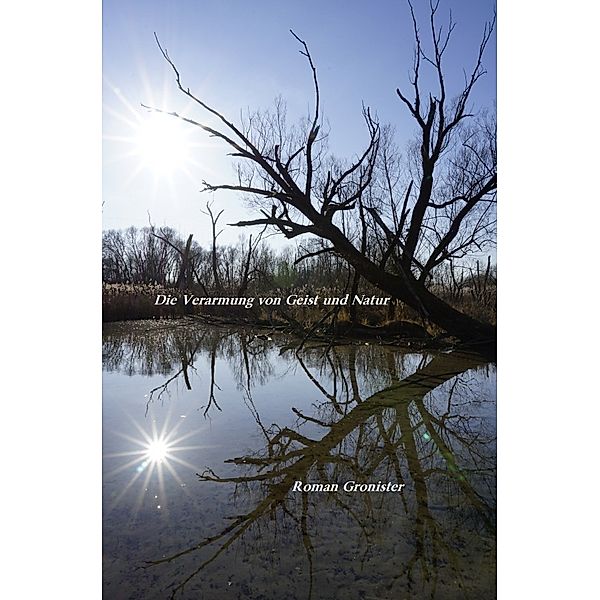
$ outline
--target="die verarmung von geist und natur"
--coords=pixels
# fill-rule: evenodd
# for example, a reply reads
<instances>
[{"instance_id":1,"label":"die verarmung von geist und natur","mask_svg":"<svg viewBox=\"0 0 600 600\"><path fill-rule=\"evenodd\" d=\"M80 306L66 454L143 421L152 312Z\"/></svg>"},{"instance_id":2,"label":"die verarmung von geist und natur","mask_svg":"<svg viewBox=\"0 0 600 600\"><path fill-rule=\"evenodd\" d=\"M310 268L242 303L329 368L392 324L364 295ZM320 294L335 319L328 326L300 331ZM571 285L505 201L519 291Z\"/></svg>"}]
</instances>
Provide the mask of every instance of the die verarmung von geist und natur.
<instances>
[{"instance_id":1,"label":"die verarmung von geist und natur","mask_svg":"<svg viewBox=\"0 0 600 600\"><path fill-rule=\"evenodd\" d=\"M157 294L154 305L159 306L173 306L181 304L195 306L240 306L250 310L257 300L259 306L279 306L283 304L290 306L316 306L321 304L325 306L341 305L388 306L393 298L388 297L368 296L363 294L351 296L347 294L343 296L323 297L317 295L304 295L292 294L285 297L219 297L197 296L193 294L182 294L181 296L164 294Z\"/></svg>"}]
</instances>

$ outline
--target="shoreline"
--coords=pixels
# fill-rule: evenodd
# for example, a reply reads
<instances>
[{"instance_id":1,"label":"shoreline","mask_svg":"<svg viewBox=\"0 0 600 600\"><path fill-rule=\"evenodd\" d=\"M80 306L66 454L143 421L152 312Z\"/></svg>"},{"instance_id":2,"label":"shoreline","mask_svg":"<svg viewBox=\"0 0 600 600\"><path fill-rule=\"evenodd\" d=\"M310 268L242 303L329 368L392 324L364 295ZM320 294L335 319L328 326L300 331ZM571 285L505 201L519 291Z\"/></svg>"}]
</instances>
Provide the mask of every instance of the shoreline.
<instances>
[{"instance_id":1,"label":"shoreline","mask_svg":"<svg viewBox=\"0 0 600 600\"><path fill-rule=\"evenodd\" d=\"M482 340L479 344L464 344L449 336L443 335L414 338L391 334L389 326L377 327L357 326L355 330L349 330L344 333L329 333L296 329L289 324L228 318L209 315L182 315L177 317L167 318L134 319L102 322L102 330L138 325L150 329L169 329L174 327L203 326L222 328L231 327L247 329L251 332L256 331L262 332L254 337L270 342L270 335L285 335L297 340L298 344L289 344L285 349L293 349L309 343L320 343L333 346L360 343L367 345L372 344L394 346L413 352L442 352L446 353L460 351L475 352L486 356L495 361L495 341Z\"/></svg>"}]
</instances>

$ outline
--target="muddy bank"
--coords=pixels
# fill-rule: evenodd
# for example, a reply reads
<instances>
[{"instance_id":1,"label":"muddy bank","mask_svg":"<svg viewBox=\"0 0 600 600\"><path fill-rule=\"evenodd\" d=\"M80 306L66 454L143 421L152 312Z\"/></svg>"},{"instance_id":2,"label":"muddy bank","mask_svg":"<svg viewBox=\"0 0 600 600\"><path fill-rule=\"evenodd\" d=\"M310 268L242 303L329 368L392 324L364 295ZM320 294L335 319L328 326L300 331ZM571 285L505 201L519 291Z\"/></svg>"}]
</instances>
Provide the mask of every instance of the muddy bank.
<instances>
[{"instance_id":1,"label":"muddy bank","mask_svg":"<svg viewBox=\"0 0 600 600\"><path fill-rule=\"evenodd\" d=\"M354 322L345 307L268 307L256 306L249 308L242 306L199 306L179 304L156 304L157 294L176 296L179 292L159 286L136 284L103 284L103 323L152 320L167 323L177 321L201 322L208 325L241 326L256 330L258 335L269 335L274 332L291 333L302 345L311 341L333 344L356 340L371 343L387 344L421 350L452 350L460 347L458 340L424 323L418 322L418 317L400 306L385 307L375 306L361 306ZM479 344L471 344L470 348L490 354L495 352L495 342L485 341Z\"/></svg>"}]
</instances>

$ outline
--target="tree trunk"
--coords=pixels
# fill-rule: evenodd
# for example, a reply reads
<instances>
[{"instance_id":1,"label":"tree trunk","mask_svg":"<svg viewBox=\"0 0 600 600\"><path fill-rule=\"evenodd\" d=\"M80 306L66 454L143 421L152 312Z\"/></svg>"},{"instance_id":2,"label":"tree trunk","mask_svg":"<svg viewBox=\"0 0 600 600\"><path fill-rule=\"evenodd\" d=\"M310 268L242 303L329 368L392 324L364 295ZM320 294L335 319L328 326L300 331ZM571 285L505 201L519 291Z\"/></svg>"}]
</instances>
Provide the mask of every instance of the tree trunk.
<instances>
[{"instance_id":1,"label":"tree trunk","mask_svg":"<svg viewBox=\"0 0 600 600\"><path fill-rule=\"evenodd\" d=\"M360 277L359 273L354 268L353 278L350 293L351 300L358 292L359 287ZM352 302L350 302L349 307L349 315L350 321L353 325L357 324L358 320L357 315L357 306Z\"/></svg>"},{"instance_id":2,"label":"tree trunk","mask_svg":"<svg viewBox=\"0 0 600 600\"><path fill-rule=\"evenodd\" d=\"M189 264L190 260L190 253L193 235L194 234L190 234L187 241L184 251L181 255L181 265L179 274L177 284L178 289L184 290L189 288L190 280L190 268Z\"/></svg>"},{"instance_id":3,"label":"tree trunk","mask_svg":"<svg viewBox=\"0 0 600 600\"><path fill-rule=\"evenodd\" d=\"M318 214L312 214L313 219L319 230L319 235L330 240L338 253L349 262L362 277L392 297L402 301L451 335L455 336L465 342L496 342L496 328L492 325L480 321L457 310L433 294L415 279L410 271L405 276L395 275L384 271L358 250L354 246L335 225L326 221Z\"/></svg>"}]
</instances>

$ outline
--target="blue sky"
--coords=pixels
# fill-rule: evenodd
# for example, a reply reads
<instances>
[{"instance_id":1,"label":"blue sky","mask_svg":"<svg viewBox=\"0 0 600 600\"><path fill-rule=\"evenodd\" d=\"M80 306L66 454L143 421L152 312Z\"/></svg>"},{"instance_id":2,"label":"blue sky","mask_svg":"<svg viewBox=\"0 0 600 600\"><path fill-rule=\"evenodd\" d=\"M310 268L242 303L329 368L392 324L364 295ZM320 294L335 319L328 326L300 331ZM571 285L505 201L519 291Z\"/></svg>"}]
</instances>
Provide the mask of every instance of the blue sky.
<instances>
[{"instance_id":1,"label":"blue sky","mask_svg":"<svg viewBox=\"0 0 600 600\"><path fill-rule=\"evenodd\" d=\"M130 152L139 133L133 123L148 116L139 104L143 102L203 119L202 111L189 106L175 87L174 76L157 49L153 35L155 31L179 68L185 85L233 120L245 109L268 108L279 94L287 101L291 121L307 114L313 104L310 72L289 29L307 41L318 69L323 112L331 128L330 148L336 155L350 157L360 150L366 138L361 112L362 101L378 113L381 122L395 125L401 146L414 136L415 125L395 93L396 86L407 90L413 55L412 27L407 3L400 1L359 2L342 0L290 2L268 0L251 2L236 0L157 1L104 0L103 9L103 172L104 228L147 225L149 211L155 224L172 226L184 234L193 232L201 243L208 232L207 218L199 211L210 197L199 192L203 178L215 184L230 181L233 171L224 146L189 128L192 162L163 175L142 163L138 154ZM448 84L456 92L463 79L463 70L472 66L485 21L492 17L495 3L488 1L442 0L439 11L440 23L445 22L450 8L457 26L446 56ZM484 59L488 74L480 82L473 97L475 106L492 106L496 96L495 36ZM223 222L232 222L248 214L239 197L220 193L213 201L225 210ZM427 2L414 0L424 39L427 31ZM220 240L235 241L241 230L227 227Z\"/></svg>"}]
</instances>

